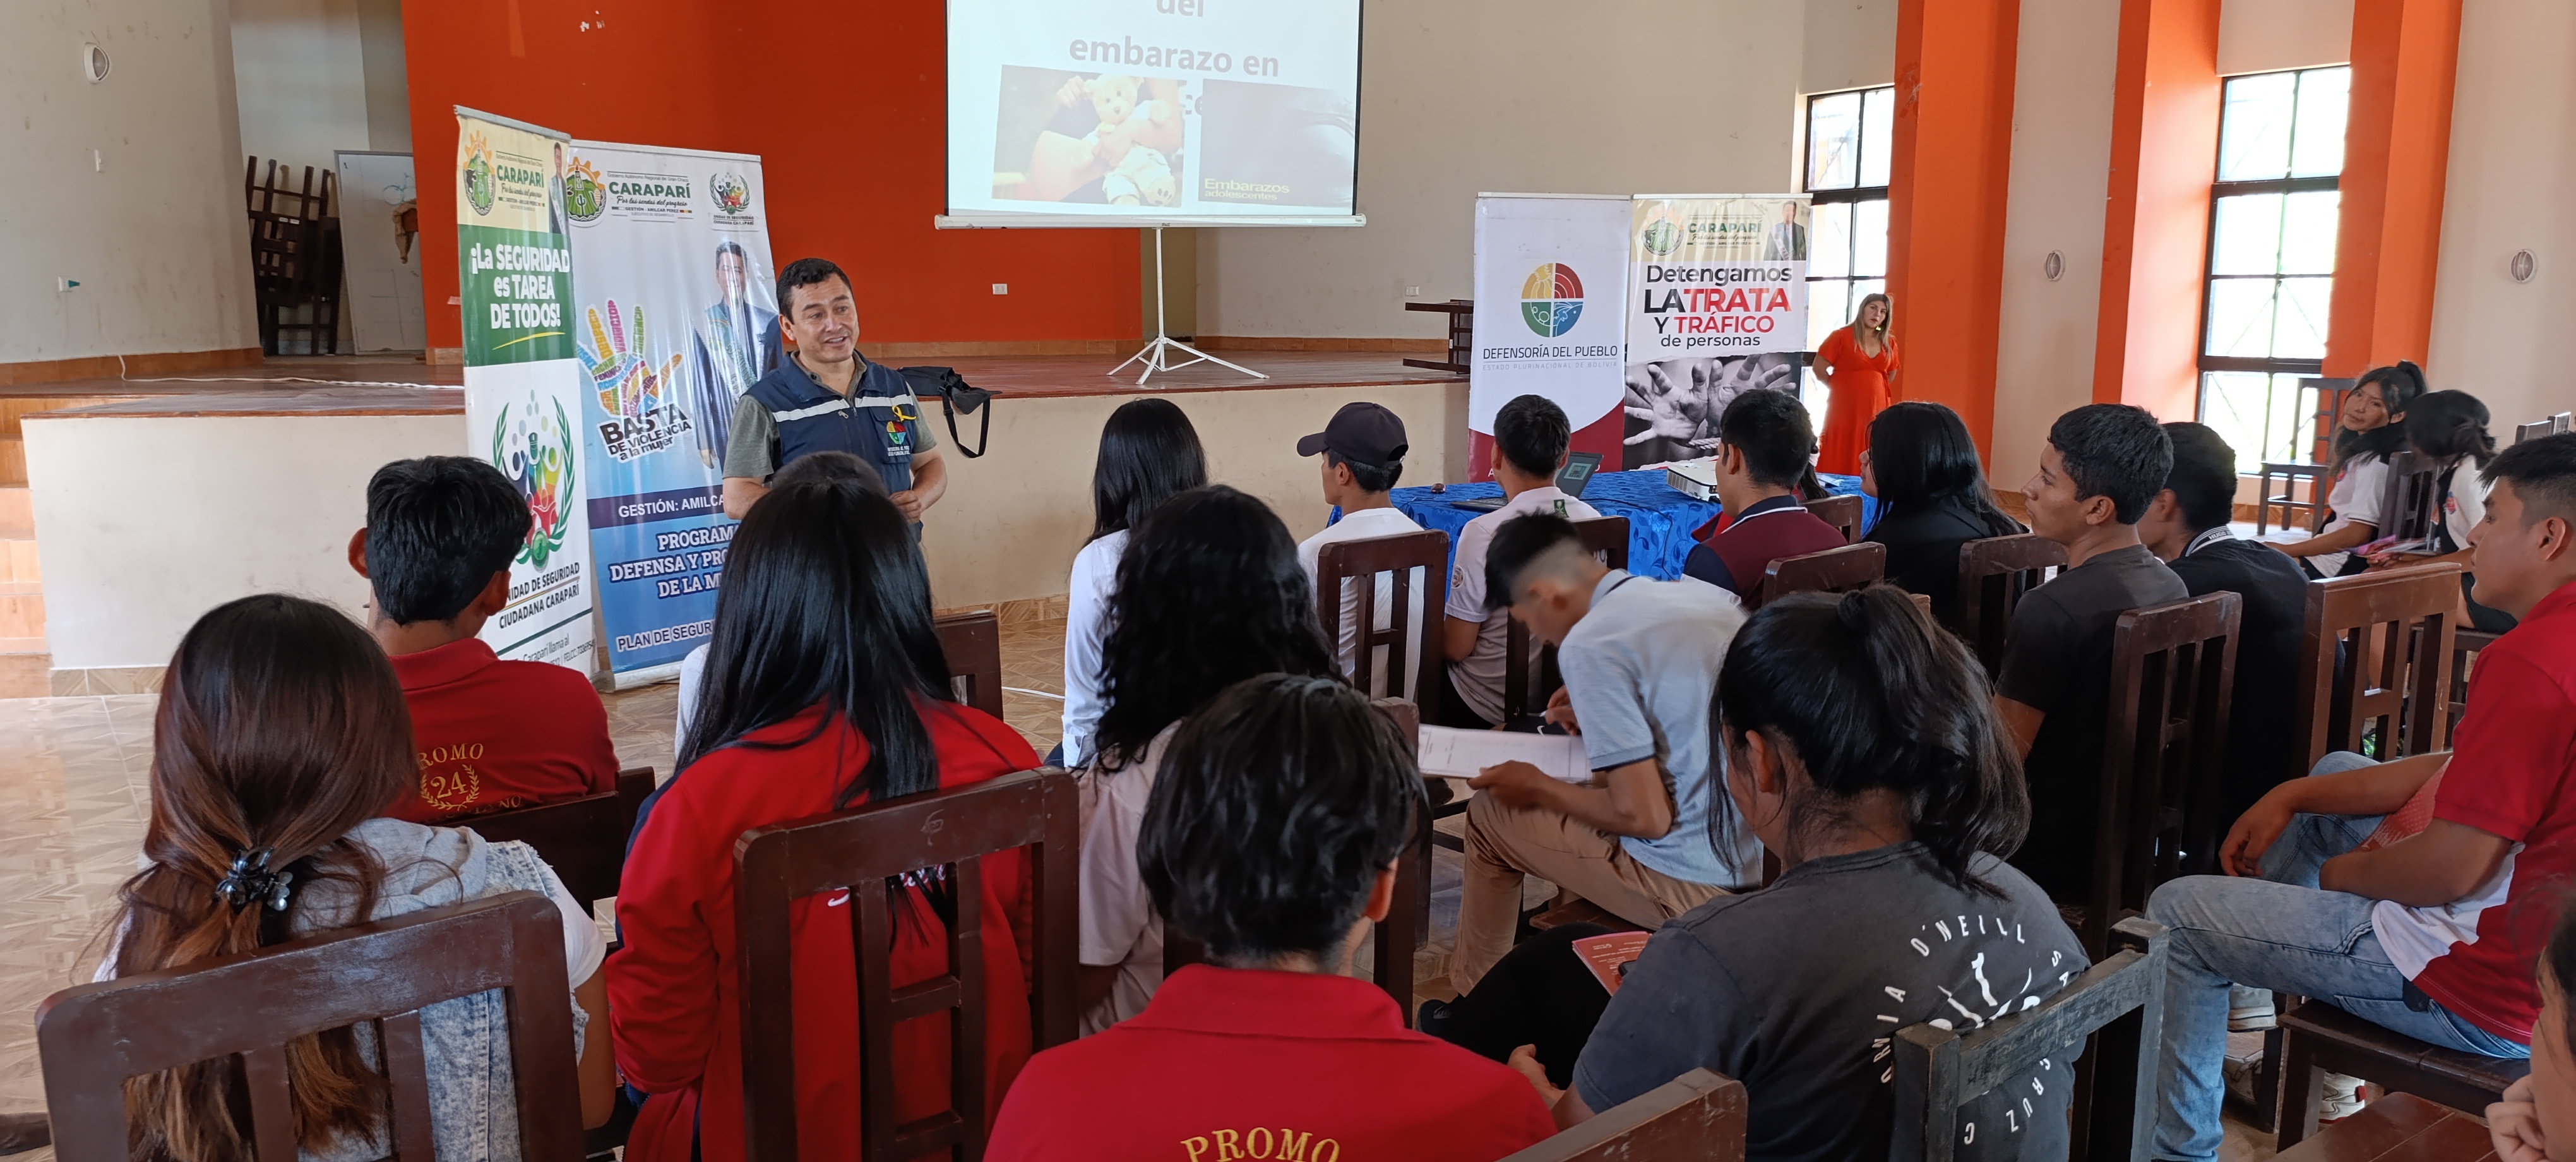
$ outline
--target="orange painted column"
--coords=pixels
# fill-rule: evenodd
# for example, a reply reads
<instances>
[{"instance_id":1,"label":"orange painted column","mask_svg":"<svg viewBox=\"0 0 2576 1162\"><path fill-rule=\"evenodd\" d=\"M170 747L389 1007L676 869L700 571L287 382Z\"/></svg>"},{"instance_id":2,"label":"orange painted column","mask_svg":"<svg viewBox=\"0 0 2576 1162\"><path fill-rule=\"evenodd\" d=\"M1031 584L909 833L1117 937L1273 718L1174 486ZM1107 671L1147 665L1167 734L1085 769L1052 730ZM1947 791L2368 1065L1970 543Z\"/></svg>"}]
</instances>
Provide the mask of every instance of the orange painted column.
<instances>
[{"instance_id":1,"label":"orange painted column","mask_svg":"<svg viewBox=\"0 0 2576 1162\"><path fill-rule=\"evenodd\" d=\"M1961 415L1983 451L1991 447L2019 11L2019 0L1902 0L1898 13L1895 117L1891 172L1887 287L1895 308L1892 329L1903 359L1894 394L1901 399L1945 403Z\"/></svg>"},{"instance_id":2,"label":"orange painted column","mask_svg":"<svg viewBox=\"0 0 2576 1162\"><path fill-rule=\"evenodd\" d=\"M2145 407L2167 422L2195 418L2211 184L2214 180L2222 85L2216 70L2220 0L2126 0L2121 9L2093 394L2095 402L2123 402Z\"/></svg>"},{"instance_id":3,"label":"orange painted column","mask_svg":"<svg viewBox=\"0 0 2576 1162\"><path fill-rule=\"evenodd\" d=\"M2347 378L2400 359L2426 361L2437 265L2462 5L2461 0L2355 0L2352 30L2352 80L2334 286L2324 373Z\"/></svg>"}]
</instances>

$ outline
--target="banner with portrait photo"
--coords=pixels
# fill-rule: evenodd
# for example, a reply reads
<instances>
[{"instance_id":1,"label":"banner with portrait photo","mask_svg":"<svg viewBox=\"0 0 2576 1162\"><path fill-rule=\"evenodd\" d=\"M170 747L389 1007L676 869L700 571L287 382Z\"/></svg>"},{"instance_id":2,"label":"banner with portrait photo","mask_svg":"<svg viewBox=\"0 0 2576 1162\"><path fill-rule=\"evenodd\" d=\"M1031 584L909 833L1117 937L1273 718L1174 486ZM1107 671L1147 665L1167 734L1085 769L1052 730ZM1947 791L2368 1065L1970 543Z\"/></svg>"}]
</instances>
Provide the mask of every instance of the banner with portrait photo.
<instances>
[{"instance_id":1,"label":"banner with portrait photo","mask_svg":"<svg viewBox=\"0 0 2576 1162\"><path fill-rule=\"evenodd\" d=\"M481 635L503 658L557 663L590 675L595 669L587 511L582 503L590 462L579 428L586 379L573 341L574 275L564 216L564 179L569 138L552 131L457 106L458 146L455 168L460 292L468 453L486 458L511 479L530 506L531 528L513 564L508 605L487 621Z\"/></svg>"},{"instance_id":2,"label":"banner with portrait photo","mask_svg":"<svg viewBox=\"0 0 2576 1162\"><path fill-rule=\"evenodd\" d=\"M1558 404L1578 432L1621 405L1625 319L1618 308L1625 297L1627 196L1480 194L1476 201L1474 234L1475 348L1471 355L1468 427L1473 432L1491 434L1494 417L1505 402L1524 394L1539 394Z\"/></svg>"},{"instance_id":3,"label":"banner with portrait photo","mask_svg":"<svg viewBox=\"0 0 2576 1162\"><path fill-rule=\"evenodd\" d=\"M691 648L708 640L727 546L737 525L721 512L721 471L734 403L767 368L777 315L760 161L757 156L609 143L575 142L565 180L580 297L573 329L584 372L582 423L590 473L584 491L608 663L620 688L669 678Z\"/></svg>"},{"instance_id":4,"label":"banner with portrait photo","mask_svg":"<svg viewBox=\"0 0 2576 1162\"><path fill-rule=\"evenodd\" d=\"M1628 239L1625 392L1625 468L1713 456L1717 426L1726 404L1748 389L1797 390L1806 326L1809 200L1806 194L1640 197L1632 203Z\"/></svg>"}]
</instances>

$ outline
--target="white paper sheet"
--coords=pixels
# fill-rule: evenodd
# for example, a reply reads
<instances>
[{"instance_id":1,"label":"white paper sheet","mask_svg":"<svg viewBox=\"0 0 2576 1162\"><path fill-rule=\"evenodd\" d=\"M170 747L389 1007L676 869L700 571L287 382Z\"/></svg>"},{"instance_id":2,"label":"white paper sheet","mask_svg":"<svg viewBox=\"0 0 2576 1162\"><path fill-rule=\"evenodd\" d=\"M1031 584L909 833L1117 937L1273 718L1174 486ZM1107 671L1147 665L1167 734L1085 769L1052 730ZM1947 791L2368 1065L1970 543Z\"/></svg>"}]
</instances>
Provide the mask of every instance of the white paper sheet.
<instances>
[{"instance_id":1,"label":"white paper sheet","mask_svg":"<svg viewBox=\"0 0 2576 1162\"><path fill-rule=\"evenodd\" d=\"M1510 761L1526 761L1556 779L1572 783L1590 783L1592 774L1580 736L1485 730L1463 730L1427 725L1421 727L1418 747L1421 768L1426 775L1473 779L1481 769Z\"/></svg>"}]
</instances>

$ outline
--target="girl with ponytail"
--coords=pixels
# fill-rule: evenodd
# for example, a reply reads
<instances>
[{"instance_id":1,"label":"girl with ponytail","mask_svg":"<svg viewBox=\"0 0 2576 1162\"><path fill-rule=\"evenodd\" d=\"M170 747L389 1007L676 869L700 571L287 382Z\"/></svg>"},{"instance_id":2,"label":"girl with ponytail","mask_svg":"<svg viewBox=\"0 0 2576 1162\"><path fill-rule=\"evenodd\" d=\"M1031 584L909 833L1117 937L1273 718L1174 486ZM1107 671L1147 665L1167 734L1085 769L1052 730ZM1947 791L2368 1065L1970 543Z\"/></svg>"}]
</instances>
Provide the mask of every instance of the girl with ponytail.
<instances>
[{"instance_id":1,"label":"girl with ponytail","mask_svg":"<svg viewBox=\"0 0 2576 1162\"><path fill-rule=\"evenodd\" d=\"M2389 458L2407 446L2404 423L2416 401L2428 392L2423 371L2410 360L2367 371L2344 397L2334 444L2333 481L2326 498L2332 518L2318 535L2304 540L2266 543L2299 561L2309 578L2320 579L2363 572L2368 562L2352 551L2375 540L2382 522L2378 509L2385 493Z\"/></svg>"},{"instance_id":2,"label":"girl with ponytail","mask_svg":"<svg viewBox=\"0 0 2576 1162\"><path fill-rule=\"evenodd\" d=\"M2480 632L2503 633L2517 625L2511 614L2475 603L2468 595L2474 585L2473 556L2468 543L2469 531L2483 520L2487 485L2481 473L2496 454L2497 443L2488 429L2490 410L2472 394L2452 390L2427 393L2414 402L2402 427L2408 445L2416 454L2438 462L2439 519L2432 525L2430 552L2380 551L2369 555L2369 567L2375 570L2454 560L2462 566L2463 607L2470 627Z\"/></svg>"},{"instance_id":3,"label":"girl with ponytail","mask_svg":"<svg viewBox=\"0 0 2576 1162\"><path fill-rule=\"evenodd\" d=\"M1718 675L1710 728L1725 757L1724 796L1783 867L1767 887L1714 899L1655 931L1584 1041L1562 1095L1554 1094L1542 1052L1523 1046L1512 1057L1555 1101L1559 1125L1570 1125L1703 1065L1743 1081L1750 1098L1746 1157L1885 1159L1894 1111L1887 1046L1896 1029L1940 1018L1965 1031L2037 1005L2089 966L2051 900L2003 858L2021 843L2030 815L2023 775L1983 671L1965 645L1936 626L1903 589L1881 584L1849 594L1798 594L1765 604L1734 637ZM1959 1112L1964 1153L1986 1158L2063 1158L2074 1044L2030 1075L2008 1078Z\"/></svg>"},{"instance_id":4,"label":"girl with ponytail","mask_svg":"<svg viewBox=\"0 0 2576 1162\"><path fill-rule=\"evenodd\" d=\"M415 788L417 765L403 693L382 651L353 621L330 606L279 594L239 599L206 613L186 634L168 666L156 718L144 868L123 885L116 941L98 976L105 980L246 953L293 937L521 889L544 892L564 909L586 1125L602 1124L611 1109L613 1080L597 972L605 949L592 920L525 844L488 844L470 832L376 817ZM499 993L486 993L427 1006L421 1011L436 1147L440 1158L519 1158L505 1006ZM302 1038L286 1046L295 1140L306 1159L374 1159L389 1152L382 1117L388 1092L370 1030L358 1026ZM225 1057L131 1080L125 1097L138 1159L219 1162L251 1156L238 1059Z\"/></svg>"}]
</instances>

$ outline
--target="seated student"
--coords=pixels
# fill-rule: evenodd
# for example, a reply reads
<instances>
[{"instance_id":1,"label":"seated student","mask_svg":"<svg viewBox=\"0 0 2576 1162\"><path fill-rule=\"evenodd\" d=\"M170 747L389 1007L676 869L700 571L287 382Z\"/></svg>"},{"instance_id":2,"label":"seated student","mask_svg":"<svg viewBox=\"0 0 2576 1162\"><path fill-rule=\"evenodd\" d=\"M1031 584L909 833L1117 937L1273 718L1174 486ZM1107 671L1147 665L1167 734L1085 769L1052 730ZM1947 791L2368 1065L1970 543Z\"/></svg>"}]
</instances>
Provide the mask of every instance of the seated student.
<instances>
[{"instance_id":1,"label":"seated student","mask_svg":"<svg viewBox=\"0 0 2576 1162\"><path fill-rule=\"evenodd\" d=\"M301 936L526 889L546 895L561 910L570 995L551 1002L571 1005L584 1125L604 1125L613 1106L614 1080L599 967L604 947L594 922L535 853L522 843L487 843L473 832L382 817L396 800L416 794L416 765L404 695L382 653L342 612L317 602L270 593L239 599L210 610L187 631L167 668L153 735L150 825L143 838L143 868L122 885L113 946L98 980L133 976L247 952ZM419 1009L433 1144L440 1158L514 1161L522 1156L505 996L494 990ZM372 1027L334 1029L289 1043L285 1070L297 1100L292 1142L305 1159L368 1159L387 1154L384 1082ZM137 1157L248 1158L253 1152L246 1108L224 1098L244 1083L239 1057L225 1055L127 1083Z\"/></svg>"},{"instance_id":2,"label":"seated student","mask_svg":"<svg viewBox=\"0 0 2576 1162\"><path fill-rule=\"evenodd\" d=\"M2460 390L2425 393L2411 408L2404 424L2409 449L2438 463L2439 519L2432 524L2430 552L2401 551L2391 547L2369 553L2370 569L2384 569L2448 561L2459 563L2468 628L2490 633L2504 633L2515 626L2512 617L2467 597L2475 586L2467 535L2483 517L2486 483L2479 475L2496 454L2496 441L2488 431L2489 411L2476 397Z\"/></svg>"},{"instance_id":3,"label":"seated student","mask_svg":"<svg viewBox=\"0 0 2576 1162\"><path fill-rule=\"evenodd\" d=\"M2239 641L2227 739L2223 817L2235 819L2277 783L2301 773L2302 748L2292 729L2305 620L2306 578L2294 562L2254 542L2238 539L2230 529L2237 485L2237 455L2216 431L2200 423L2178 422L2162 425L2173 446L2173 470L2137 525L2142 544L2174 572L2193 598L2223 591L2239 594L2242 600Z\"/></svg>"},{"instance_id":4,"label":"seated student","mask_svg":"<svg viewBox=\"0 0 2576 1162\"><path fill-rule=\"evenodd\" d=\"M531 524L527 502L497 469L475 457L437 456L391 462L377 471L367 486L367 525L350 538L350 566L371 583L368 630L389 657L409 705L417 751L413 793L395 800L386 815L421 823L448 822L476 814L567 800L614 789L617 765L603 703L581 672L548 663L502 660L478 634L510 602L510 568Z\"/></svg>"},{"instance_id":5,"label":"seated student","mask_svg":"<svg viewBox=\"0 0 2576 1162\"><path fill-rule=\"evenodd\" d=\"M2576 982L2576 908L2563 907L2535 971L2535 981L2543 1003L2535 1020L2530 1073L2507 1088L2499 1102L2489 1105L2485 1112L2496 1157L2503 1162L2549 1162L2551 1141L2561 1143L2557 1156L2565 1160L2576 1148L2576 1008L2571 1008L2568 982Z\"/></svg>"},{"instance_id":6,"label":"seated student","mask_svg":"<svg viewBox=\"0 0 2576 1162\"><path fill-rule=\"evenodd\" d=\"M844 451L813 452L789 463L771 478L772 488L784 488L803 482L850 480L871 491L884 493L883 479L868 463ZM709 643L700 643L684 657L677 680L675 730L673 738L674 759L685 742L702 695L704 670L710 651Z\"/></svg>"},{"instance_id":7,"label":"seated student","mask_svg":"<svg viewBox=\"0 0 2576 1162\"><path fill-rule=\"evenodd\" d=\"M1742 1081L1750 1100L1747 1159L1877 1159L1887 1157L1895 1109L1886 1045L1899 1028L1940 1018L1979 1023L2036 1006L2090 966L2079 943L2044 893L2001 858L2019 842L2029 818L2020 773L1973 656L1891 585L1849 594L1792 594L1757 611L1727 650L1713 705L1726 753L1724 787L1703 792L1730 805L1785 866L1769 887L1708 901L1654 934L1571 1065L1571 1085L1552 1100L1559 1125L1572 1125L1700 1066ZM2029 1074L2004 1081L1960 1111L1961 1157L2060 1159L2067 1153L2066 1115L2076 1043ZM1552 1095L1545 1064L1525 1047L1512 1060Z\"/></svg>"},{"instance_id":8,"label":"seated student","mask_svg":"<svg viewBox=\"0 0 2576 1162\"><path fill-rule=\"evenodd\" d=\"M2159 887L2146 915L2172 932L2155 1156L2192 1162L2216 1157L2230 983L2308 996L2436 1046L2498 1057L2527 1057L2541 1003L2529 969L2540 953L2542 924L2576 870L2576 662L2576 434L2518 444L2497 456L2485 473L2493 488L2473 538L2478 601L2518 617L2522 624L2481 653L2446 768L2437 754L2377 766L2355 756L2330 756L2317 775L2283 782L2237 821L2218 853L2230 876L2185 877Z\"/></svg>"},{"instance_id":9,"label":"seated student","mask_svg":"<svg viewBox=\"0 0 2576 1162\"><path fill-rule=\"evenodd\" d=\"M2332 518L2316 536L2294 540L2266 540L2266 545L2299 561L2309 578L2320 579L2362 572L2367 563L2352 551L2378 538L2390 456L2406 447L2403 422L2415 400L2427 392L2422 370L2408 360L2366 372L2344 399L2334 446L2328 504Z\"/></svg>"},{"instance_id":10,"label":"seated student","mask_svg":"<svg viewBox=\"0 0 2576 1162\"><path fill-rule=\"evenodd\" d=\"M1958 619L1959 548L1965 541L2022 534L2025 527L1998 508L1972 438L1957 413L1942 404L1902 401L1878 413L1868 426L1869 445L1859 458L1862 490L1881 501L1881 515L1863 539L1886 545L1885 579L1931 600L1934 615L1947 625Z\"/></svg>"},{"instance_id":11,"label":"seated student","mask_svg":"<svg viewBox=\"0 0 2576 1162\"><path fill-rule=\"evenodd\" d=\"M1142 1012L1163 978L1163 929L1137 867L1138 839L1165 745L1180 722L1229 685L1260 673L1337 676L1316 620L1313 600L1285 526L1261 501L1219 484L1183 492L1152 512L1133 531L1111 595L1103 663L1105 706L1094 733L1093 764L1083 772L1086 805L1079 885L1082 1031L1090 1034Z\"/></svg>"},{"instance_id":12,"label":"seated student","mask_svg":"<svg viewBox=\"0 0 2576 1162\"><path fill-rule=\"evenodd\" d=\"M1815 440L1805 406L1790 392L1764 390L1743 392L1725 408L1718 426L1719 445L1714 463L1722 515L1688 552L1684 573L1758 603L1769 564L1777 559L1842 547L1847 543L1841 531L1805 509L1800 488L1801 478L1811 471L1810 459Z\"/></svg>"},{"instance_id":13,"label":"seated student","mask_svg":"<svg viewBox=\"0 0 2576 1162\"><path fill-rule=\"evenodd\" d=\"M1014 729L955 702L933 627L927 573L905 514L886 496L846 478L772 489L753 506L730 545L701 705L676 775L649 799L630 845L617 906L624 944L607 967L614 1039L626 1084L645 1095L625 1149L632 1162L741 1159L745 1146L734 855L737 839L749 829L938 789L964 786L1037 765L1037 756ZM854 1156L861 1138L857 987L844 900L817 895L793 903L799 1130L809 1151ZM1020 939L1031 919L1026 868L1018 852L982 859L981 952L990 1038L984 1063L988 1093L1003 1092L1031 1045ZM892 969L898 988L948 971L952 885L926 874L887 888L895 914ZM915 1021L896 1030L895 1115L909 1121L947 1103L950 1043L946 1021Z\"/></svg>"},{"instance_id":14,"label":"seated student","mask_svg":"<svg viewBox=\"0 0 2576 1162\"><path fill-rule=\"evenodd\" d=\"M1506 402L1495 416L1492 474L1507 500L1503 507L1470 520L1457 536L1443 622L1444 674L1449 684L1437 710L1426 704L1425 717L1452 727L1481 728L1502 723L1506 661L1507 621L1487 607L1485 564L1488 546L1503 523L1523 514L1548 513L1571 520L1598 517L1598 510L1554 487L1555 475L1566 463L1571 429L1561 408L1540 395L1523 395ZM1533 667L1539 643L1532 642Z\"/></svg>"},{"instance_id":15,"label":"seated student","mask_svg":"<svg viewBox=\"0 0 2576 1162\"><path fill-rule=\"evenodd\" d=\"M1637 925L1652 928L1724 892L1759 884L1762 854L1751 833L1713 811L1709 788L1717 760L1710 743L1709 701L1719 660L1746 616L1734 596L1690 580L1657 581L1606 568L1582 546L1569 520L1533 513L1504 523L1485 559L1487 604L1524 622L1536 640L1556 643L1565 686L1546 712L1551 721L1581 734L1593 777L1588 786L1563 782L1522 761L1481 770L1467 812L1464 883L1451 975L1458 988L1469 989L1511 946L1525 874L1542 877Z\"/></svg>"},{"instance_id":16,"label":"seated student","mask_svg":"<svg viewBox=\"0 0 2576 1162\"><path fill-rule=\"evenodd\" d=\"M1355 401L1338 410L1322 432L1302 438L1296 446L1301 457L1321 456L1322 491L1325 501L1340 510L1339 520L1296 545L1299 565L1314 583L1323 546L1342 541L1392 536L1421 531L1417 523L1394 507L1388 495L1401 476L1408 443L1401 419L1379 404ZM1345 674L1355 673L1359 632L1357 579L1345 579L1341 586L1339 632L1335 658ZM1402 612L1407 619L1407 658L1414 661L1421 657L1423 579L1419 568L1408 571L1413 607ZM1394 577L1391 572L1376 576L1373 630L1384 631L1393 625ZM1388 688L1386 668L1389 652L1382 645L1374 651L1370 694L1383 697ZM1432 701L1432 691L1416 691L1412 699L1418 703Z\"/></svg>"},{"instance_id":17,"label":"seated student","mask_svg":"<svg viewBox=\"0 0 2576 1162\"><path fill-rule=\"evenodd\" d=\"M2028 592L2014 610L1996 686L1996 705L2024 762L2032 809L2031 836L2012 861L2058 900L2080 899L2089 886L2097 785L2105 741L2114 628L2122 612L2180 601L2189 595L2180 578L2141 544L2136 525L2172 470L2172 442L2150 414L2132 405L2094 404L2072 409L2054 422L2038 473L2023 487L2032 532L2066 547L2070 564L2054 578Z\"/></svg>"},{"instance_id":18,"label":"seated student","mask_svg":"<svg viewBox=\"0 0 2576 1162\"><path fill-rule=\"evenodd\" d=\"M1401 1009L1380 988L1347 975L1363 935L1392 907L1396 861L1412 835L1423 792L1407 739L1366 698L1337 679L1268 674L1226 688L1172 738L1134 857L1155 909L1205 943L1208 962L1174 975L1141 1014L1098 1035L1036 1055L1003 1100L985 1156L997 1162L1036 1160L1395 1158L1490 1162L1550 1135L1549 1115L1527 1083L1504 1067L1404 1028Z\"/></svg>"},{"instance_id":19,"label":"seated student","mask_svg":"<svg viewBox=\"0 0 2576 1162\"><path fill-rule=\"evenodd\" d=\"M1124 403L1111 414L1102 431L1092 485L1095 522L1089 539L1077 553L1071 570L1064 652L1064 697L1061 743L1048 764L1079 768L1094 762L1093 730L1104 709L1102 655L1115 579L1131 530L1170 497L1207 484L1205 458L1198 436L1185 414L1168 400L1149 398Z\"/></svg>"}]
</instances>

